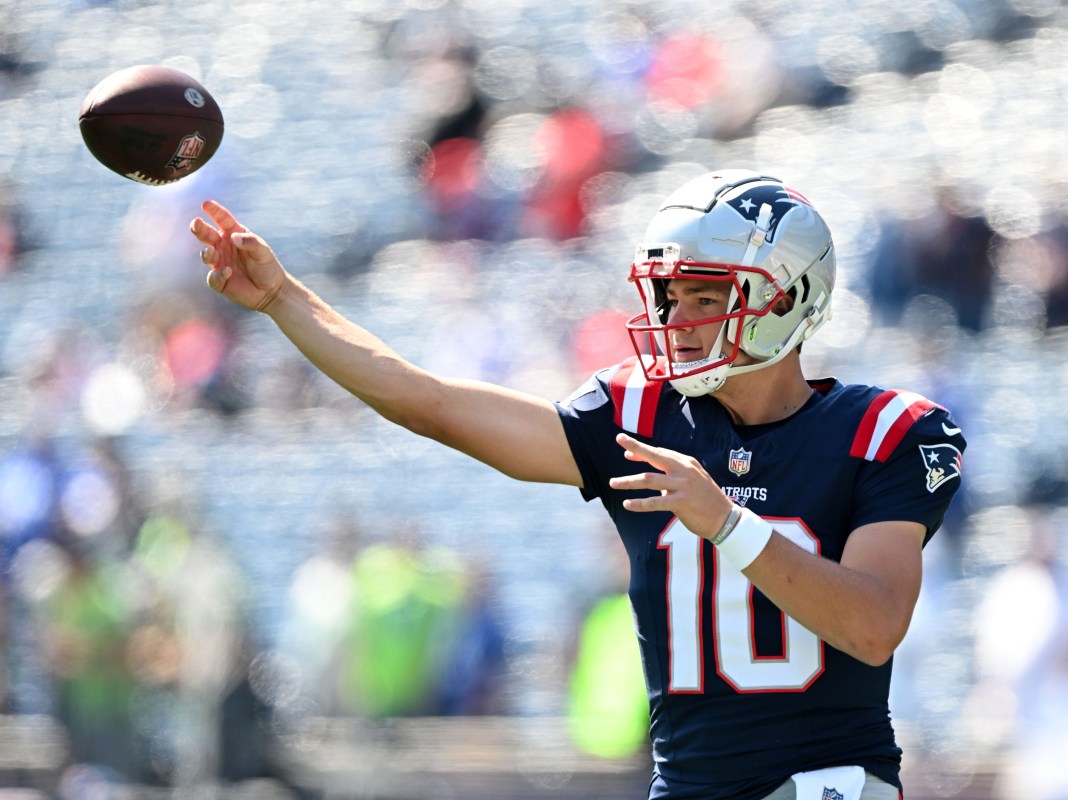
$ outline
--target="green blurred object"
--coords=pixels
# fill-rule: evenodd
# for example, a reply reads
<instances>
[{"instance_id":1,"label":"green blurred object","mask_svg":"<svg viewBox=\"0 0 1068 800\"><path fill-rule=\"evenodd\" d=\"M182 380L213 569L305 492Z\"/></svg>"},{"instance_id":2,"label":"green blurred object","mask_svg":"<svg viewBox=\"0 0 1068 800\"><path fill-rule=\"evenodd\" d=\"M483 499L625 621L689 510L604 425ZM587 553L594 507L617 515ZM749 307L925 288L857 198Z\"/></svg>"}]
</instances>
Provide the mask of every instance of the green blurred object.
<instances>
[{"instance_id":1,"label":"green blurred object","mask_svg":"<svg viewBox=\"0 0 1068 800\"><path fill-rule=\"evenodd\" d=\"M150 516L143 524L138 533L134 549L137 558L155 579L162 580L170 580L176 576L184 563L192 544L188 527L179 520L166 514Z\"/></svg>"},{"instance_id":2,"label":"green blurred object","mask_svg":"<svg viewBox=\"0 0 1068 800\"><path fill-rule=\"evenodd\" d=\"M347 710L377 718L424 714L434 688L443 654L448 651L449 635L463 597L463 575L460 570L401 548L382 544L369 547L359 556L353 568L356 598L341 676L341 698Z\"/></svg>"},{"instance_id":3,"label":"green blurred object","mask_svg":"<svg viewBox=\"0 0 1068 800\"><path fill-rule=\"evenodd\" d=\"M575 744L589 754L605 758L619 759L630 757L648 744L649 708L642 665L634 628L633 616L629 598L625 595L605 597L595 605L583 624L576 662L571 677L569 719L569 729Z\"/></svg>"}]
</instances>

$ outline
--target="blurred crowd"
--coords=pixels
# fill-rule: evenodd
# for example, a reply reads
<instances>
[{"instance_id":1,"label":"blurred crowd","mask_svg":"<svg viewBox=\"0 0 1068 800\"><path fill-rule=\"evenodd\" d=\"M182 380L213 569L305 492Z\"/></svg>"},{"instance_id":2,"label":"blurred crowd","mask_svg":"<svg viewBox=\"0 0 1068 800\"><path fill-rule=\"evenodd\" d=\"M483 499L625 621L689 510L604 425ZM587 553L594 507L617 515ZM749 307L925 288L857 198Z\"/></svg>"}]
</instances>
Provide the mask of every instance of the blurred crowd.
<instances>
[{"instance_id":1,"label":"blurred crowd","mask_svg":"<svg viewBox=\"0 0 1068 800\"><path fill-rule=\"evenodd\" d=\"M574 747L604 759L644 753L641 684L614 540L573 491L520 486L394 430L313 371L264 320L237 312L206 289L188 224L203 197L218 197L271 242L289 268L337 306L428 369L562 397L593 371L631 352L622 323L638 300L625 278L633 247L660 198L691 174L721 165L761 168L800 187L831 222L842 262L833 320L805 349L808 373L917 390L952 409L969 440L961 497L928 549L925 582L913 629L898 654L892 703L903 742L935 796L1047 800L1068 796L1058 757L1068 750L1068 424L1059 401L1068 389L1068 161L1063 160L1068 10L1053 0L918 0L869 3L856 15L847 0L581 3L463 0L308 2L282 11L248 0L188 8L170 1L11 0L0 10L0 710L11 718L57 720L65 734L65 751L44 775L2 763L0 782L63 798L99 797L88 787L122 783L186 787L267 779L281 793L288 781L273 753L299 742L309 718L497 715L569 717ZM137 63L166 63L194 74L217 96L227 121L226 139L212 163L174 187L146 189L105 171L80 144L76 115L82 96L109 71Z\"/></svg>"}]
</instances>

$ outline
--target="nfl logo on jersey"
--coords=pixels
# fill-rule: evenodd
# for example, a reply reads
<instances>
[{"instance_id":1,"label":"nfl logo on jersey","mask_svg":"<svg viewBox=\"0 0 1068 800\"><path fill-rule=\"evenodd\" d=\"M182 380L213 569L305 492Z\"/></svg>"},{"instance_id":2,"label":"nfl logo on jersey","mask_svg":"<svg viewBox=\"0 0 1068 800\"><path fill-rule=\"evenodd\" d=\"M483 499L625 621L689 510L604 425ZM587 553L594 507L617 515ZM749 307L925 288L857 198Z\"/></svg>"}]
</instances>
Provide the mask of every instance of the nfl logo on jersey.
<instances>
[{"instance_id":1,"label":"nfl logo on jersey","mask_svg":"<svg viewBox=\"0 0 1068 800\"><path fill-rule=\"evenodd\" d=\"M752 453L744 449L732 450L729 452L729 468L731 472L739 476L747 473L750 468Z\"/></svg>"},{"instance_id":2,"label":"nfl logo on jersey","mask_svg":"<svg viewBox=\"0 0 1068 800\"><path fill-rule=\"evenodd\" d=\"M830 788L824 787L821 800L844 800L844 795L836 790L835 788Z\"/></svg>"}]
</instances>

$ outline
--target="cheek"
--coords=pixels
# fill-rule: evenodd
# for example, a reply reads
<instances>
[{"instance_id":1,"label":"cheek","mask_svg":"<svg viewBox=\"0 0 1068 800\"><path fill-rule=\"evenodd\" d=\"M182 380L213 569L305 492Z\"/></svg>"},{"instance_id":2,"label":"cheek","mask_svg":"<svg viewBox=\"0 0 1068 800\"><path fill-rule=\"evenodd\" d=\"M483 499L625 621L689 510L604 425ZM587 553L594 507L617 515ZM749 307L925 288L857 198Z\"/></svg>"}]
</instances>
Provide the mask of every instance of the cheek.
<instances>
[{"instance_id":1,"label":"cheek","mask_svg":"<svg viewBox=\"0 0 1068 800\"><path fill-rule=\"evenodd\" d=\"M725 323L719 322L700 326L696 329L699 339L700 345L704 352L704 357L709 357L718 356L719 351L726 351L730 349L729 345L726 341L720 342L719 339L721 332ZM712 350L718 350L713 354Z\"/></svg>"},{"instance_id":2,"label":"cheek","mask_svg":"<svg viewBox=\"0 0 1068 800\"><path fill-rule=\"evenodd\" d=\"M716 322L718 323L706 324L699 327L701 341L708 347L715 343L725 323L723 322Z\"/></svg>"}]
</instances>

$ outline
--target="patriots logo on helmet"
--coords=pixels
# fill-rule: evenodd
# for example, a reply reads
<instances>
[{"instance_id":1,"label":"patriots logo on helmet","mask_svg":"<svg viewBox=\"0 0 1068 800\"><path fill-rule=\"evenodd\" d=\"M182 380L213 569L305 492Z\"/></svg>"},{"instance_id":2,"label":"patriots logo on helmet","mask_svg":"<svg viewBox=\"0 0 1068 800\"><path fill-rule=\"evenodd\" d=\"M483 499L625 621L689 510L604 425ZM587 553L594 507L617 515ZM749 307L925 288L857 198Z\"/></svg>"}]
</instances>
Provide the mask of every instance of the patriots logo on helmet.
<instances>
[{"instance_id":1,"label":"patriots logo on helmet","mask_svg":"<svg viewBox=\"0 0 1068 800\"><path fill-rule=\"evenodd\" d=\"M783 185L761 184L744 191L736 197L728 201L728 205L748 221L755 223L762 206L766 204L771 207L771 217L767 233L767 241L774 241L775 232L780 221L790 210L800 205L812 206L810 202L798 192Z\"/></svg>"}]
</instances>

